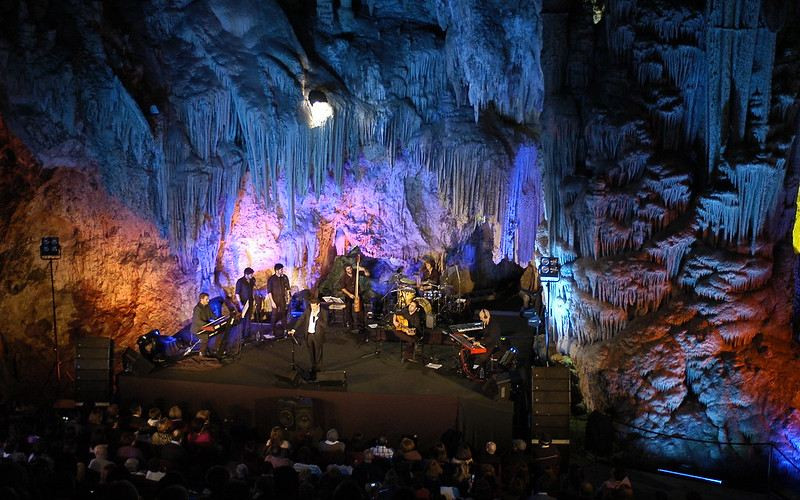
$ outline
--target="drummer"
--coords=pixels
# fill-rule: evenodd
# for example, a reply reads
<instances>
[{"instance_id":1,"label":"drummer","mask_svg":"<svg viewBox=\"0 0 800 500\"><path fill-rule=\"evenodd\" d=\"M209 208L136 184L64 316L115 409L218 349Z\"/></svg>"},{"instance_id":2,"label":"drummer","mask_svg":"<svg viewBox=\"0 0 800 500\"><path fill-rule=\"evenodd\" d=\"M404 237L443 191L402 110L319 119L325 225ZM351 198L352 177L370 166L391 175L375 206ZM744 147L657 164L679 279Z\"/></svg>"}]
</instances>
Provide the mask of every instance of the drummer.
<instances>
[{"instance_id":1,"label":"drummer","mask_svg":"<svg viewBox=\"0 0 800 500\"><path fill-rule=\"evenodd\" d=\"M440 273L432 260L427 258L423 261L423 265L421 271L421 279L420 290L426 290L437 287L440 283Z\"/></svg>"}]
</instances>

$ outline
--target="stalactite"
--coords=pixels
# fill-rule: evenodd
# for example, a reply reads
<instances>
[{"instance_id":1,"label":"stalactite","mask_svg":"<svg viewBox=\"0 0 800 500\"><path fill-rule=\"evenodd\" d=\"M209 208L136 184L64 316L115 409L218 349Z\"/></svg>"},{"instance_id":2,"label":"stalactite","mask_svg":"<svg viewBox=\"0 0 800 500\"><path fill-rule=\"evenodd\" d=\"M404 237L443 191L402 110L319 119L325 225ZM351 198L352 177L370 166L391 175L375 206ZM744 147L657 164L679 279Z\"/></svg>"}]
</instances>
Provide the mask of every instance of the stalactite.
<instances>
[{"instance_id":1,"label":"stalactite","mask_svg":"<svg viewBox=\"0 0 800 500\"><path fill-rule=\"evenodd\" d=\"M643 261L600 261L599 267L587 266L576 269L575 276L576 283L579 289L590 293L593 298L639 316L652 312L658 309L671 290L671 285L665 269Z\"/></svg>"},{"instance_id":2,"label":"stalactite","mask_svg":"<svg viewBox=\"0 0 800 500\"><path fill-rule=\"evenodd\" d=\"M517 152L511 176L511 183L508 191L506 205L501 224L500 256L521 264L529 261L533 258L536 239L536 232L540 221L543 196L541 174L538 167L538 155L534 146L523 146Z\"/></svg>"},{"instance_id":3,"label":"stalactite","mask_svg":"<svg viewBox=\"0 0 800 500\"><path fill-rule=\"evenodd\" d=\"M730 168L724 165L720 169L729 177L735 188L736 192L714 193L700 199L701 203L698 212L701 228L728 243L741 244L748 240L754 253L756 240L774 209L785 175L785 159L777 159L774 166L767 163L739 163Z\"/></svg>"},{"instance_id":4,"label":"stalactite","mask_svg":"<svg viewBox=\"0 0 800 500\"><path fill-rule=\"evenodd\" d=\"M654 261L665 266L670 279L675 278L678 274L682 262L684 258L689 252L695 240L692 232L684 232L671 235L665 239L654 242L652 247L647 249L647 255L651 257Z\"/></svg>"},{"instance_id":5,"label":"stalactite","mask_svg":"<svg viewBox=\"0 0 800 500\"><path fill-rule=\"evenodd\" d=\"M519 123L535 121L541 109L544 95L543 78L539 61L540 52L541 28L540 16L541 4L537 1L520 4L513 9L494 11L490 14L474 7L471 0L447 0L437 5L440 25L447 30L446 50L448 71L453 88L459 88L464 81L468 89L467 97L473 108L476 122L481 111L492 102L502 114L512 117ZM501 47L489 38L491 33L505 35L505 43ZM507 78L508 73L516 74L516 78Z\"/></svg>"}]
</instances>

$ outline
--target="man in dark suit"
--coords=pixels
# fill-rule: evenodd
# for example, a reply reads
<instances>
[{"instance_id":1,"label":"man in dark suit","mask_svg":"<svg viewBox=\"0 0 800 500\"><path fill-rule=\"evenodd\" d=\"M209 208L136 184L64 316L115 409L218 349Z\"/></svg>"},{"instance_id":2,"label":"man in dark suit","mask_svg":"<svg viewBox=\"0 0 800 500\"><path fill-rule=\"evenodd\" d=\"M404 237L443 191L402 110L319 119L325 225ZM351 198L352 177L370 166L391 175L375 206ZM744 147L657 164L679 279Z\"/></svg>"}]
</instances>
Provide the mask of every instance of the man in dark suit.
<instances>
[{"instance_id":1,"label":"man in dark suit","mask_svg":"<svg viewBox=\"0 0 800 500\"><path fill-rule=\"evenodd\" d=\"M310 362L310 379L315 379L318 369L322 366L323 348L327 326L327 313L320 306L319 300L316 296L312 296L308 307L298 320L290 334L294 335L299 334L300 338L304 340L308 350Z\"/></svg>"}]
</instances>

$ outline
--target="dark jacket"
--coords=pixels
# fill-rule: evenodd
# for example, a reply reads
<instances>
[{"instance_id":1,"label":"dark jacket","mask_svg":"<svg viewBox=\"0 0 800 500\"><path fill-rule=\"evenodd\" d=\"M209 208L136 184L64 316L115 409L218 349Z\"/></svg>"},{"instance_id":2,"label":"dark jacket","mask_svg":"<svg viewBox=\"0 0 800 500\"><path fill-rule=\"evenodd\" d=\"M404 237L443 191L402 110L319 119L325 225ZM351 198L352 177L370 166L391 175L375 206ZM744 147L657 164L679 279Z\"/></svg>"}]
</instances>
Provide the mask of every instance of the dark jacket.
<instances>
[{"instance_id":1,"label":"dark jacket","mask_svg":"<svg viewBox=\"0 0 800 500\"><path fill-rule=\"evenodd\" d=\"M309 322L311 314L311 307L309 306L300 317L297 321L294 326L298 340L302 340L306 339ZM328 311L320 306L319 317L316 324L316 330L315 335L319 341L324 341L328 326Z\"/></svg>"}]
</instances>

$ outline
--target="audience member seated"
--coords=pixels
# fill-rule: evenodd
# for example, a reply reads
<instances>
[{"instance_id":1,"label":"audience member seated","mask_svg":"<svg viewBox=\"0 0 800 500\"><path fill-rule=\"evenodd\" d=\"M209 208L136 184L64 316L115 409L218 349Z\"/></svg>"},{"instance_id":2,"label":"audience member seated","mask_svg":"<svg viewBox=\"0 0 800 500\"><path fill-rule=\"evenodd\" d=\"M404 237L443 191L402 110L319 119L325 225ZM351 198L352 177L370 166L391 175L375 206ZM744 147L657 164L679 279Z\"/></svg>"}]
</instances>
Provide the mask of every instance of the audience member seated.
<instances>
[{"instance_id":1,"label":"audience member seated","mask_svg":"<svg viewBox=\"0 0 800 500\"><path fill-rule=\"evenodd\" d=\"M391 460L394 455L394 450L388 447L388 440L385 436L381 436L376 440L376 444L370 449L375 459L380 459Z\"/></svg>"},{"instance_id":2,"label":"audience member seated","mask_svg":"<svg viewBox=\"0 0 800 500\"><path fill-rule=\"evenodd\" d=\"M339 435L337 430L332 428L327 431L326 435L326 439L318 444L318 448L320 452L322 463L322 465L335 464L343 464L345 459L345 443L339 441Z\"/></svg>"},{"instance_id":3,"label":"audience member seated","mask_svg":"<svg viewBox=\"0 0 800 500\"><path fill-rule=\"evenodd\" d=\"M614 500L619 499L634 498L632 485L625 469L621 464L616 464L612 469L612 476L601 485L600 493L602 500Z\"/></svg>"}]
</instances>

